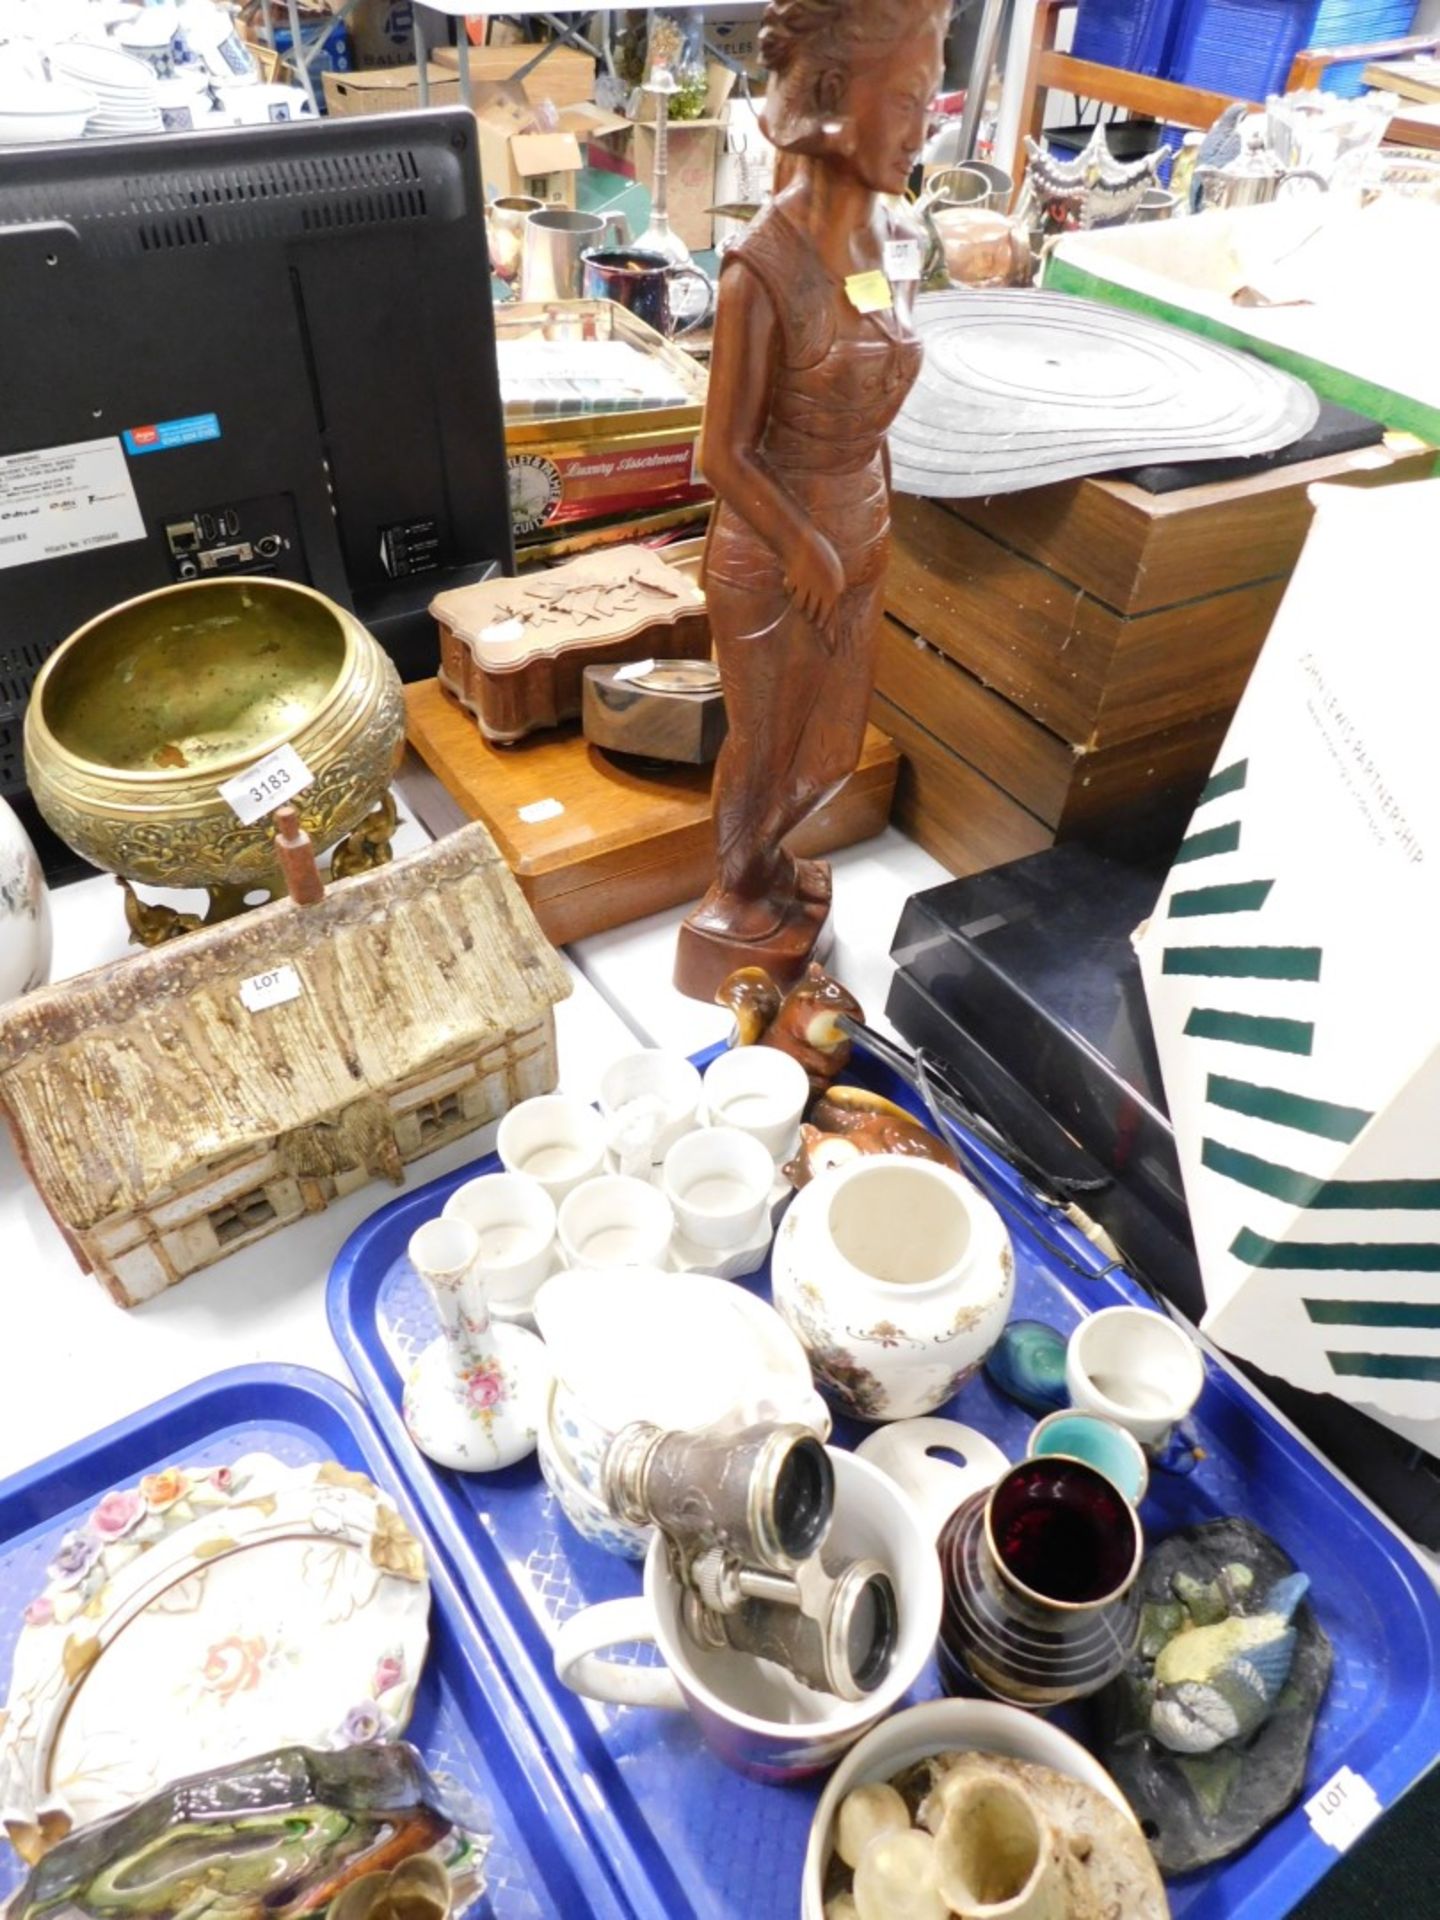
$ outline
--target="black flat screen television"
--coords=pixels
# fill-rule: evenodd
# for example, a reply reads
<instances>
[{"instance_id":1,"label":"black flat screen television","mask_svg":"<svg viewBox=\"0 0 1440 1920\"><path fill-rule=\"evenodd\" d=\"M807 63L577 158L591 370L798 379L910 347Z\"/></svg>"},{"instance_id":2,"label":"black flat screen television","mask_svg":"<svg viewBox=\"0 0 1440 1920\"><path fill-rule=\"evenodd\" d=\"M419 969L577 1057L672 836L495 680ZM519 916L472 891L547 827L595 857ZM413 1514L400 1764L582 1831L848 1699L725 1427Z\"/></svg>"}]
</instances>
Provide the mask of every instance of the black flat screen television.
<instances>
[{"instance_id":1,"label":"black flat screen television","mask_svg":"<svg viewBox=\"0 0 1440 1920\"><path fill-rule=\"evenodd\" d=\"M354 607L410 680L434 671L438 650L427 604L440 590L514 565L475 119L464 110L439 111L0 151L0 794L25 800L20 728L31 682L43 659L76 627L113 604L178 580L257 571L299 579Z\"/></svg>"}]
</instances>

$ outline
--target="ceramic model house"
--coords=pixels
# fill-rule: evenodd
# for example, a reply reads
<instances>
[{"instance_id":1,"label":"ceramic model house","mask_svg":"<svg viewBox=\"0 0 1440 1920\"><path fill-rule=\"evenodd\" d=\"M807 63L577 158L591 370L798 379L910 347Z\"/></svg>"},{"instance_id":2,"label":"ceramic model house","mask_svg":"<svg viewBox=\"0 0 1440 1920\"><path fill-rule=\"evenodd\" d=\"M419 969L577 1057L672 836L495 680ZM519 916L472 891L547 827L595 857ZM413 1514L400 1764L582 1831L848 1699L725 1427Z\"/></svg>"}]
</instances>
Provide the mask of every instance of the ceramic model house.
<instances>
[{"instance_id":1,"label":"ceramic model house","mask_svg":"<svg viewBox=\"0 0 1440 1920\"><path fill-rule=\"evenodd\" d=\"M123 1305L134 1305L374 1178L401 1182L403 1165L495 1119L524 1098L553 1089L557 1076L553 1005L570 992L568 978L482 825L475 824L415 855L332 886L312 907L284 900L26 997L0 1013L0 1102L24 1163L77 1257ZM257 981L288 967L271 1002L251 1012Z\"/></svg>"}]
</instances>

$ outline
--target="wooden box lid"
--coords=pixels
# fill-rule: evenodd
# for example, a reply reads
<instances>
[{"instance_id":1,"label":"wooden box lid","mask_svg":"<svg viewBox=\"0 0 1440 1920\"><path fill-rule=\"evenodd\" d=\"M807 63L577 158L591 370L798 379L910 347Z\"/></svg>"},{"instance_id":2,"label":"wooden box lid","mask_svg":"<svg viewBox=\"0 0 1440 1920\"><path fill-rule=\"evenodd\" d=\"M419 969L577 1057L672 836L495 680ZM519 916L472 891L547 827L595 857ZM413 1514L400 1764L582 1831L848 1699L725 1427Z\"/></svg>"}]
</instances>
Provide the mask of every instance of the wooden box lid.
<instances>
[{"instance_id":1,"label":"wooden box lid","mask_svg":"<svg viewBox=\"0 0 1440 1920\"><path fill-rule=\"evenodd\" d=\"M1313 517L1307 491L1314 483L1341 480L1379 481L1424 476L1433 464L1433 454L1389 448L1381 443L1234 479L1154 494L1126 481L1099 476L1008 495L949 503L944 511L982 530L1123 614L1147 612L1291 572Z\"/></svg>"}]
</instances>

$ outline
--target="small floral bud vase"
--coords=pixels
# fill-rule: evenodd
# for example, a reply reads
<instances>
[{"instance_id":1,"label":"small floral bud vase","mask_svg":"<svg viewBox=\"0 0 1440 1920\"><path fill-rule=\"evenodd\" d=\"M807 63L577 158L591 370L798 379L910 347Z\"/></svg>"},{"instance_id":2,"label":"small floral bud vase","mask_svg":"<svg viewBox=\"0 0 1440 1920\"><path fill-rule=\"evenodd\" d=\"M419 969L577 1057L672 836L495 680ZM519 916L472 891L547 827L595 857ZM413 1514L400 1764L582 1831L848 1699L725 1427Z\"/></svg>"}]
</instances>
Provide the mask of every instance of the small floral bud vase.
<instances>
[{"instance_id":1,"label":"small floral bud vase","mask_svg":"<svg viewBox=\"0 0 1440 1920\"><path fill-rule=\"evenodd\" d=\"M510 1466L534 1452L550 1376L544 1345L536 1336L516 1326L492 1322L477 1266L481 1245L476 1231L467 1221L443 1217L425 1223L411 1238L408 1257L429 1291L442 1332L421 1354L404 1391L403 1412L407 1429L420 1450L437 1465L464 1472L488 1472Z\"/></svg>"}]
</instances>

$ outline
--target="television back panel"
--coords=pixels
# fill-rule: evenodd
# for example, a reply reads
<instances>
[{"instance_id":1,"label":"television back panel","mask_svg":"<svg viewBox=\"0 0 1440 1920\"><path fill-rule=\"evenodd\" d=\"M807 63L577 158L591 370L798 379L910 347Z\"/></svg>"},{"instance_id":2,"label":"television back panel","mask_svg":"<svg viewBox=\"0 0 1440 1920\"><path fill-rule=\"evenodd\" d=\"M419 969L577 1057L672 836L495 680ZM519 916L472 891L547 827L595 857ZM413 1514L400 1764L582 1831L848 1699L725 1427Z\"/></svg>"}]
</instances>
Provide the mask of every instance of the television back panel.
<instances>
[{"instance_id":1,"label":"television back panel","mask_svg":"<svg viewBox=\"0 0 1440 1920\"><path fill-rule=\"evenodd\" d=\"M21 727L30 685L43 659L76 627L118 602L179 580L255 571L306 581L361 614L411 678L433 669L436 649L427 601L457 579L513 563L475 130L469 114L443 112L13 151L0 164L0 773L0 793L22 792Z\"/></svg>"}]
</instances>

